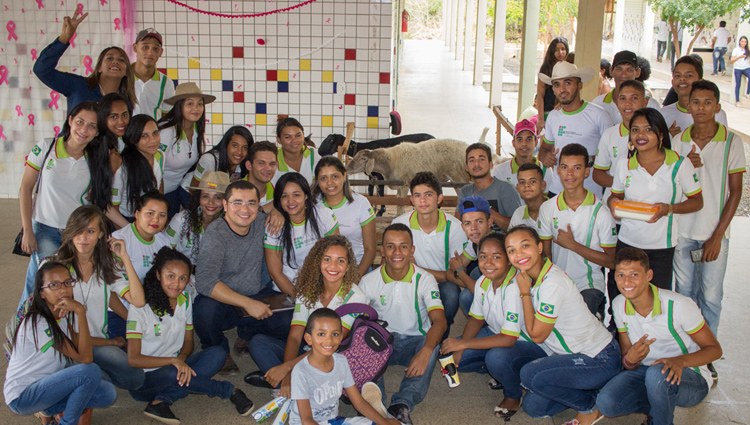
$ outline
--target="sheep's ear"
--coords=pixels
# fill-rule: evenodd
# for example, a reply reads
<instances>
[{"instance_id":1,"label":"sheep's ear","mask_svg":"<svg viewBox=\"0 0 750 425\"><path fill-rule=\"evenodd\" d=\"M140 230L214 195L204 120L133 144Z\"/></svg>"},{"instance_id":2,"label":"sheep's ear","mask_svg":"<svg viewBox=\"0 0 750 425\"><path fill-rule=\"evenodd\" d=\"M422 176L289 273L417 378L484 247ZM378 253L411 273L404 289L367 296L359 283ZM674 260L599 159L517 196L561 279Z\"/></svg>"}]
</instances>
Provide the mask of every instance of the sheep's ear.
<instances>
[{"instance_id":1,"label":"sheep's ear","mask_svg":"<svg viewBox=\"0 0 750 425\"><path fill-rule=\"evenodd\" d=\"M366 156L366 161L364 167L365 174L370 175L371 175L374 169L375 165L375 158L369 155Z\"/></svg>"}]
</instances>

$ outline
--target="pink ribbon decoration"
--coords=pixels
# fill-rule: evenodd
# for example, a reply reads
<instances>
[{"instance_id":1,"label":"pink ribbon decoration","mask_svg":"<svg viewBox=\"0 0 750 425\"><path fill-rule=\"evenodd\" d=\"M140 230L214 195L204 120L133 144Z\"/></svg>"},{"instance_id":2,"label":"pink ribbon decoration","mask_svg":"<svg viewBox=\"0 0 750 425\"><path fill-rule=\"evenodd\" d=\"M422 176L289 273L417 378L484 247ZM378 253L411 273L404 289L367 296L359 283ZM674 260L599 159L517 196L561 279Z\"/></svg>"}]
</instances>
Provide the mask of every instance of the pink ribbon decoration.
<instances>
[{"instance_id":1,"label":"pink ribbon decoration","mask_svg":"<svg viewBox=\"0 0 750 425\"><path fill-rule=\"evenodd\" d=\"M30 51L31 56L32 60L36 60L38 56L38 53L36 49L34 48L33 47Z\"/></svg>"},{"instance_id":2,"label":"pink ribbon decoration","mask_svg":"<svg viewBox=\"0 0 750 425\"><path fill-rule=\"evenodd\" d=\"M70 38L69 43L71 47L71 48L75 48L75 39L76 41L77 34L74 33L72 37Z\"/></svg>"},{"instance_id":3,"label":"pink ribbon decoration","mask_svg":"<svg viewBox=\"0 0 750 425\"><path fill-rule=\"evenodd\" d=\"M43 1L44 0L36 0L36 1L38 8L38 9L42 9L45 8Z\"/></svg>"},{"instance_id":4,"label":"pink ribbon decoration","mask_svg":"<svg viewBox=\"0 0 750 425\"><path fill-rule=\"evenodd\" d=\"M18 36L15 34L16 24L14 21L11 20L7 22L6 27L8 34L7 40L18 40Z\"/></svg>"},{"instance_id":5,"label":"pink ribbon decoration","mask_svg":"<svg viewBox=\"0 0 750 425\"><path fill-rule=\"evenodd\" d=\"M120 18L115 18L113 22L114 22L114 30L120 30L120 25L121 21Z\"/></svg>"},{"instance_id":6,"label":"pink ribbon decoration","mask_svg":"<svg viewBox=\"0 0 750 425\"><path fill-rule=\"evenodd\" d=\"M58 138L56 137L60 134L61 128L59 126L55 126L53 127L54 133L54 138Z\"/></svg>"},{"instance_id":7,"label":"pink ribbon decoration","mask_svg":"<svg viewBox=\"0 0 750 425\"><path fill-rule=\"evenodd\" d=\"M78 3L76 9L76 13L78 14L82 14L83 12L84 7L82 3Z\"/></svg>"},{"instance_id":8,"label":"pink ribbon decoration","mask_svg":"<svg viewBox=\"0 0 750 425\"><path fill-rule=\"evenodd\" d=\"M49 101L48 106L51 110L52 108L56 109L59 109L58 102L60 98L60 94L53 90L51 91L50 92L50 103Z\"/></svg>"},{"instance_id":9,"label":"pink ribbon decoration","mask_svg":"<svg viewBox=\"0 0 750 425\"><path fill-rule=\"evenodd\" d=\"M16 113L17 111L17 116L23 116L22 109L20 105L16 105L15 107Z\"/></svg>"},{"instance_id":10,"label":"pink ribbon decoration","mask_svg":"<svg viewBox=\"0 0 750 425\"><path fill-rule=\"evenodd\" d=\"M85 73L87 74L91 74L95 71L92 67L93 61L91 57L87 55L86 55L83 60L83 64L85 67Z\"/></svg>"},{"instance_id":11,"label":"pink ribbon decoration","mask_svg":"<svg viewBox=\"0 0 750 425\"><path fill-rule=\"evenodd\" d=\"M4 65L0 65L0 85L4 84L8 85L8 68Z\"/></svg>"},{"instance_id":12,"label":"pink ribbon decoration","mask_svg":"<svg viewBox=\"0 0 750 425\"><path fill-rule=\"evenodd\" d=\"M0 125L0 139L4 140L2 141L7 141L7 138L5 134L4 133L4 129L2 125Z\"/></svg>"},{"instance_id":13,"label":"pink ribbon decoration","mask_svg":"<svg viewBox=\"0 0 750 425\"><path fill-rule=\"evenodd\" d=\"M100 4L103 6L107 4L107 0L100 0Z\"/></svg>"},{"instance_id":14,"label":"pink ribbon decoration","mask_svg":"<svg viewBox=\"0 0 750 425\"><path fill-rule=\"evenodd\" d=\"M33 114L28 114L28 125L33 126L35 125L34 118L35 120L35 115Z\"/></svg>"}]
</instances>

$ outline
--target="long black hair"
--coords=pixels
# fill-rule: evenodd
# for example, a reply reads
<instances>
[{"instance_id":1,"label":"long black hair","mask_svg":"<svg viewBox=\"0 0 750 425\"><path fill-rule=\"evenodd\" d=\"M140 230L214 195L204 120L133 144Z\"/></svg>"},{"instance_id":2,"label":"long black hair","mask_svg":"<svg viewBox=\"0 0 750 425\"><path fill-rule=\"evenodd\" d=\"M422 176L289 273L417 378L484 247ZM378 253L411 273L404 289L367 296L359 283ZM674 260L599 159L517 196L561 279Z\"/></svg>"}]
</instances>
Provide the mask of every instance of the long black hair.
<instances>
[{"instance_id":1,"label":"long black hair","mask_svg":"<svg viewBox=\"0 0 750 425\"><path fill-rule=\"evenodd\" d=\"M232 138L236 135L245 139L248 145L248 153L250 148L255 143L251 133L246 127L237 125L229 128L225 133L219 143L206 153L213 155L216 162L216 171L221 171L225 172L231 176L235 169L229 170L230 166L227 152L227 148ZM248 173L244 158L240 163L240 178L244 178Z\"/></svg>"},{"instance_id":2,"label":"long black hair","mask_svg":"<svg viewBox=\"0 0 750 425\"><path fill-rule=\"evenodd\" d=\"M190 258L197 259L200 250L198 239L200 234L205 230L203 227L203 213L200 207L200 201L203 191L201 190L192 190L190 196L190 200L189 207L184 210L185 218L180 229L173 229L179 233L179 239L183 239L192 241L192 245ZM219 212L219 217L222 215Z\"/></svg>"},{"instance_id":3,"label":"long black hair","mask_svg":"<svg viewBox=\"0 0 750 425\"><path fill-rule=\"evenodd\" d=\"M146 274L143 281L145 300L155 314L160 317L166 314L173 316L174 310L169 303L169 299L162 289L160 280L157 275L169 262L176 261L182 262L187 265L189 271L193 270L191 262L186 256L175 249L167 246L160 249L154 258L154 262L152 267Z\"/></svg>"},{"instance_id":4,"label":"long black hair","mask_svg":"<svg viewBox=\"0 0 750 425\"><path fill-rule=\"evenodd\" d=\"M107 126L108 118L112 110L113 104L117 102L124 102L126 106L129 116L132 116L133 111L133 107L127 98L119 93L109 93L100 100L98 106L97 118L102 128L101 134L103 139L110 149L118 149L118 137L111 132Z\"/></svg>"},{"instance_id":5,"label":"long black hair","mask_svg":"<svg viewBox=\"0 0 750 425\"><path fill-rule=\"evenodd\" d=\"M274 189L273 207L281 213L284 218L284 223L281 233L281 241L287 264L296 268L302 266L297 263L292 240L293 226L290 215L281 207L281 199L286 185L293 183L299 185L306 197L304 204L305 218L304 231L307 232L309 227L312 231L316 239L320 239L322 236L318 222L318 217L310 187L305 177L298 173L294 172L290 172L285 174L279 178Z\"/></svg>"},{"instance_id":6,"label":"long black hair","mask_svg":"<svg viewBox=\"0 0 750 425\"><path fill-rule=\"evenodd\" d=\"M550 43L546 51L543 62L540 68L539 72L551 77L552 71L554 66L557 62L555 55L557 44L561 43L565 46L566 54L570 54L570 50L567 38L560 36L554 38Z\"/></svg>"},{"instance_id":7,"label":"long black hair","mask_svg":"<svg viewBox=\"0 0 750 425\"><path fill-rule=\"evenodd\" d=\"M185 101L189 98L184 98L175 102L170 111L159 119L158 124L159 131L171 127L175 127L175 141L179 140L185 129L183 128L184 116L182 111ZM203 114L195 124L197 132L197 138L198 159L203 153L204 147L205 127L205 102ZM161 141L166 144L171 141ZM188 142L192 143L189 139Z\"/></svg>"},{"instance_id":8,"label":"long black hair","mask_svg":"<svg viewBox=\"0 0 750 425\"><path fill-rule=\"evenodd\" d=\"M660 148L665 149L671 149L671 142L669 129L664 118L660 112L656 109L647 107L638 110L634 112L630 122L631 127L635 119L639 117L642 117L646 119L649 125L656 134L660 141ZM628 150L628 158L632 157L635 153L636 149L633 145L633 148ZM632 130L631 132L631 138L632 136Z\"/></svg>"},{"instance_id":9,"label":"long black hair","mask_svg":"<svg viewBox=\"0 0 750 425\"><path fill-rule=\"evenodd\" d=\"M150 122L157 122L151 117L144 114L138 114L131 119L123 137L125 148L122 153L122 166L127 169L127 191L125 194L128 207L130 211L134 211L138 201L142 194L158 190L159 185L153 172L153 168L137 147L146 124Z\"/></svg>"}]
</instances>

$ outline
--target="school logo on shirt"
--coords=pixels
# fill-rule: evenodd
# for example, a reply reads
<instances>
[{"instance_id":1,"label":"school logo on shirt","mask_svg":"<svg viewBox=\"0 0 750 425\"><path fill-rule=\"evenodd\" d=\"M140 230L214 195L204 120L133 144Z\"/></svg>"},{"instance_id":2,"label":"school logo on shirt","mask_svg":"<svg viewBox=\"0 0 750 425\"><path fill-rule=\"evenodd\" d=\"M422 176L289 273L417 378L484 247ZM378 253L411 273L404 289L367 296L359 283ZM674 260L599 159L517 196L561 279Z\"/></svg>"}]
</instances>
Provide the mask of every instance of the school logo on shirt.
<instances>
[{"instance_id":1,"label":"school logo on shirt","mask_svg":"<svg viewBox=\"0 0 750 425\"><path fill-rule=\"evenodd\" d=\"M546 303L541 303L540 310L541 313L548 315L554 314L554 309L555 309L554 305Z\"/></svg>"},{"instance_id":2,"label":"school logo on shirt","mask_svg":"<svg viewBox=\"0 0 750 425\"><path fill-rule=\"evenodd\" d=\"M617 236L617 231L616 227L613 227L611 228L612 236Z\"/></svg>"},{"instance_id":3,"label":"school logo on shirt","mask_svg":"<svg viewBox=\"0 0 750 425\"><path fill-rule=\"evenodd\" d=\"M55 159L53 158L49 158L46 164L46 169L50 170L50 169L54 168L55 164Z\"/></svg>"},{"instance_id":4,"label":"school logo on shirt","mask_svg":"<svg viewBox=\"0 0 750 425\"><path fill-rule=\"evenodd\" d=\"M39 155L41 151L41 148L37 145L35 145L32 150L32 154L35 155Z\"/></svg>"},{"instance_id":5,"label":"school logo on shirt","mask_svg":"<svg viewBox=\"0 0 750 425\"><path fill-rule=\"evenodd\" d=\"M434 299L439 299L440 295L439 291L435 290L436 291L431 291L431 298Z\"/></svg>"},{"instance_id":6,"label":"school logo on shirt","mask_svg":"<svg viewBox=\"0 0 750 425\"><path fill-rule=\"evenodd\" d=\"M562 125L558 127L558 131L557 134L558 136L562 136L564 135L566 131L566 126L564 125Z\"/></svg>"},{"instance_id":7,"label":"school logo on shirt","mask_svg":"<svg viewBox=\"0 0 750 425\"><path fill-rule=\"evenodd\" d=\"M518 321L518 315L515 313L511 312L507 312L506 317L506 321L513 323L517 323Z\"/></svg>"},{"instance_id":8,"label":"school logo on shirt","mask_svg":"<svg viewBox=\"0 0 750 425\"><path fill-rule=\"evenodd\" d=\"M161 336L161 331L160 324L156 323L153 325L154 329L154 336Z\"/></svg>"},{"instance_id":9,"label":"school logo on shirt","mask_svg":"<svg viewBox=\"0 0 750 425\"><path fill-rule=\"evenodd\" d=\"M618 146L617 148L616 146L612 148L613 157L615 157L615 159L618 155Z\"/></svg>"},{"instance_id":10,"label":"school logo on shirt","mask_svg":"<svg viewBox=\"0 0 750 425\"><path fill-rule=\"evenodd\" d=\"M143 267L146 268L150 268L153 257L149 255L143 255L142 257L143 263Z\"/></svg>"},{"instance_id":11,"label":"school logo on shirt","mask_svg":"<svg viewBox=\"0 0 750 425\"><path fill-rule=\"evenodd\" d=\"M48 327L44 330L46 336L50 337L52 336L52 332L50 328Z\"/></svg>"},{"instance_id":12,"label":"school logo on shirt","mask_svg":"<svg viewBox=\"0 0 750 425\"><path fill-rule=\"evenodd\" d=\"M556 230L557 229L559 228L559 224L558 217L553 217L553 226Z\"/></svg>"},{"instance_id":13,"label":"school logo on shirt","mask_svg":"<svg viewBox=\"0 0 750 425\"><path fill-rule=\"evenodd\" d=\"M699 182L699 180L696 173L694 173L693 176L694 182L697 183Z\"/></svg>"},{"instance_id":14,"label":"school logo on shirt","mask_svg":"<svg viewBox=\"0 0 750 425\"><path fill-rule=\"evenodd\" d=\"M629 175L626 176L624 187L625 186L626 188L630 187L632 181L632 177Z\"/></svg>"},{"instance_id":15,"label":"school logo on shirt","mask_svg":"<svg viewBox=\"0 0 750 425\"><path fill-rule=\"evenodd\" d=\"M386 305L387 301L386 300L386 296L381 294L379 298L381 305Z\"/></svg>"},{"instance_id":16,"label":"school logo on shirt","mask_svg":"<svg viewBox=\"0 0 750 425\"><path fill-rule=\"evenodd\" d=\"M300 235L299 237L295 237L293 241L293 246L294 244L295 249L300 249L303 245L303 239Z\"/></svg>"},{"instance_id":17,"label":"school logo on shirt","mask_svg":"<svg viewBox=\"0 0 750 425\"><path fill-rule=\"evenodd\" d=\"M159 150L163 152L165 152L167 149L167 145L165 144L160 144L159 146Z\"/></svg>"}]
</instances>

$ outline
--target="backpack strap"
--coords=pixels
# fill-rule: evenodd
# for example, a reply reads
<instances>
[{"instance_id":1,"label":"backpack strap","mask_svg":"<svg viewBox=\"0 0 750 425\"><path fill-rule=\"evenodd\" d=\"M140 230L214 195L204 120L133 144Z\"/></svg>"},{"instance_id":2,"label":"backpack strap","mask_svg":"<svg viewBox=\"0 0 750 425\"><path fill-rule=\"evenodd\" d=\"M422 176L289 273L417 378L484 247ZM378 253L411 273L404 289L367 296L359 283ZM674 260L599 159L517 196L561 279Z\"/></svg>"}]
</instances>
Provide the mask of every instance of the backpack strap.
<instances>
[{"instance_id":1,"label":"backpack strap","mask_svg":"<svg viewBox=\"0 0 750 425\"><path fill-rule=\"evenodd\" d=\"M352 314L366 315L370 320L378 320L378 315L377 311L368 304L360 303L347 303L337 308L335 312L341 317Z\"/></svg>"}]
</instances>

